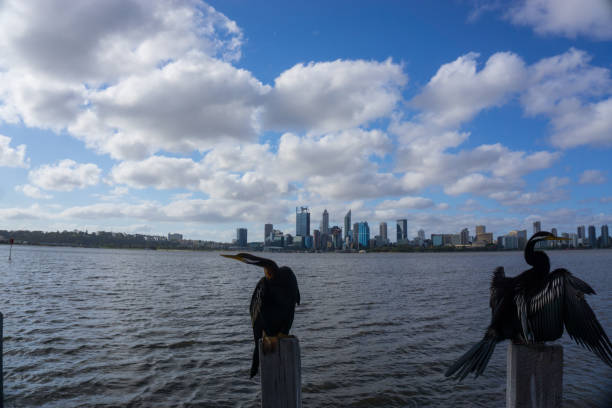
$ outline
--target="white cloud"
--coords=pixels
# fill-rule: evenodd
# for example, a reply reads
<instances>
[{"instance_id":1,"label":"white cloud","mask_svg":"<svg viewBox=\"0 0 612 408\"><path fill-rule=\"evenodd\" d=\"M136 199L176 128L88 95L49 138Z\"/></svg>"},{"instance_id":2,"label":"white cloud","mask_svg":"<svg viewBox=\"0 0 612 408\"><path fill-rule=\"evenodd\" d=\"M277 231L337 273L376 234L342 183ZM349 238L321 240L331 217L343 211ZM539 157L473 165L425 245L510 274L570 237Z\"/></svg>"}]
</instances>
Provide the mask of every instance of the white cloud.
<instances>
[{"instance_id":1,"label":"white cloud","mask_svg":"<svg viewBox=\"0 0 612 408\"><path fill-rule=\"evenodd\" d=\"M100 177L101 170L94 163L79 164L70 159L65 159L60 161L55 165L44 165L31 171L28 176L30 181L34 186L45 190L64 191L73 191L76 187L80 189L98 184Z\"/></svg>"},{"instance_id":2,"label":"white cloud","mask_svg":"<svg viewBox=\"0 0 612 408\"><path fill-rule=\"evenodd\" d=\"M383 62L358 60L350 61L344 60L296 65L276 78L274 88L270 94L264 114L265 127L281 130L293 129L320 132L331 132L365 124L373 120L390 114L401 98L401 89L407 81L401 65L395 64L389 59Z\"/></svg>"},{"instance_id":3,"label":"white cloud","mask_svg":"<svg viewBox=\"0 0 612 408\"><path fill-rule=\"evenodd\" d=\"M569 184L572 181L567 177L562 177L552 176L542 181L541 185L543 190L555 190L560 187L562 187Z\"/></svg>"},{"instance_id":4,"label":"white cloud","mask_svg":"<svg viewBox=\"0 0 612 408\"><path fill-rule=\"evenodd\" d=\"M492 55L481 70L477 71L477 59L479 54L472 52L460 57L453 62L442 65L420 94L413 99L410 104L424 111L421 115L421 120L443 127L452 127L470 119L479 112L488 107L501 105L514 93L522 89L526 75L524 63L521 58L511 52L500 52Z\"/></svg>"},{"instance_id":5,"label":"white cloud","mask_svg":"<svg viewBox=\"0 0 612 408\"><path fill-rule=\"evenodd\" d=\"M28 184L24 184L26 185L19 185L15 186L15 191L17 191L21 192L27 196L32 198L41 199L50 199L54 196L47 194L43 193L39 188Z\"/></svg>"},{"instance_id":6,"label":"white cloud","mask_svg":"<svg viewBox=\"0 0 612 408\"><path fill-rule=\"evenodd\" d=\"M20 145L13 149L10 145L12 139L6 136L0 135L0 167L21 167L25 168L29 167L29 159L26 159L26 145Z\"/></svg>"},{"instance_id":7,"label":"white cloud","mask_svg":"<svg viewBox=\"0 0 612 408\"><path fill-rule=\"evenodd\" d=\"M510 9L507 15L514 24L531 26L538 34L547 35L555 34L573 38L582 35L601 40L612 39L612 4L607 0L522 0L518 5Z\"/></svg>"},{"instance_id":8,"label":"white cloud","mask_svg":"<svg viewBox=\"0 0 612 408\"><path fill-rule=\"evenodd\" d=\"M580 175L579 184L604 184L607 180L604 173L599 170L586 170Z\"/></svg>"}]
</instances>

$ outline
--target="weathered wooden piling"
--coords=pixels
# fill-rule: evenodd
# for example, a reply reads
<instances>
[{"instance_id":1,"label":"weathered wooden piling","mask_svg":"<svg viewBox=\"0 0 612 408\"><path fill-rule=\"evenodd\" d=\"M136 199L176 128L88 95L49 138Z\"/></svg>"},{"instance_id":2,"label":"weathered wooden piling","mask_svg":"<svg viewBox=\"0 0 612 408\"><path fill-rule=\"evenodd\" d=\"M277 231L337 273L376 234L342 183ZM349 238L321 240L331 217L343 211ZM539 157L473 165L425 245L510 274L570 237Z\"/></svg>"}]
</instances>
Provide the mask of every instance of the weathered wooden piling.
<instances>
[{"instance_id":1,"label":"weathered wooden piling","mask_svg":"<svg viewBox=\"0 0 612 408\"><path fill-rule=\"evenodd\" d=\"M259 343L261 394L262 408L301 408L301 364L299 340L296 337L280 338L276 349L268 354L264 354L262 348L262 342Z\"/></svg>"},{"instance_id":2,"label":"weathered wooden piling","mask_svg":"<svg viewBox=\"0 0 612 408\"><path fill-rule=\"evenodd\" d=\"M556 408L561 406L562 402L563 376L563 348L559 345L517 345L512 343L508 346L507 359L507 373L506 408Z\"/></svg>"}]
</instances>

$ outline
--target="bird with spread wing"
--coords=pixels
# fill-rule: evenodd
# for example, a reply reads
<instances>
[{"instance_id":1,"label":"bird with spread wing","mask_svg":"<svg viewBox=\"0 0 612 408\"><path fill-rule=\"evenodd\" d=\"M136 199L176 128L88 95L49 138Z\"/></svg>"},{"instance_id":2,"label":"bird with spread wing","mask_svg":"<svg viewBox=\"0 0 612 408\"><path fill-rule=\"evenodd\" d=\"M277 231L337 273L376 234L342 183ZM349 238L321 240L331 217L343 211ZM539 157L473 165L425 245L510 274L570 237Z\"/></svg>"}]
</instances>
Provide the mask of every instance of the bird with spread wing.
<instances>
[{"instance_id":1,"label":"bird with spread wing","mask_svg":"<svg viewBox=\"0 0 612 408\"><path fill-rule=\"evenodd\" d=\"M258 342L262 339L264 353L274 349L279 337L288 337L294 318L295 306L300 304L300 294L296 278L291 268L286 266L280 267L272 260L245 253L240 253L236 255L222 255L222 256L264 268L264 275L257 284L251 298L250 307L250 313L255 345L252 358L252 364L250 374L251 378L257 375L259 364Z\"/></svg>"},{"instance_id":2,"label":"bird with spread wing","mask_svg":"<svg viewBox=\"0 0 612 408\"><path fill-rule=\"evenodd\" d=\"M503 267L498 267L493 274L490 290L490 305L492 312L491 322L482 340L477 343L449 368L445 374L461 381L470 373L474 371L476 377L483 373L497 343L508 338L518 344L532 344L556 340L562 336L564 326L570 337L580 345L592 351L607 364L612 367L612 344L584 296L596 293L586 282L572 275L568 270L560 268L550 272L550 262L548 256L542 251L535 249L537 243L552 240L567 240L555 236L549 232L542 231L533 235L527 243L524 252L525 260L532 268L515 277L506 277Z\"/></svg>"}]
</instances>

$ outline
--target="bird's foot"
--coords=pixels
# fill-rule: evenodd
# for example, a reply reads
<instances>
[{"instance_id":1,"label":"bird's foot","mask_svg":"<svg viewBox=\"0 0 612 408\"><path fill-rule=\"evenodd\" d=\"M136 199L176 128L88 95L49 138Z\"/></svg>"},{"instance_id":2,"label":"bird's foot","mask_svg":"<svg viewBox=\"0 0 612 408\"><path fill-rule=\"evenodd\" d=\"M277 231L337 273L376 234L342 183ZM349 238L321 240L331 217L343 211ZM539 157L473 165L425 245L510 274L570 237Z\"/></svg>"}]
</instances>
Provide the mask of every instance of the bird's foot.
<instances>
[{"instance_id":1,"label":"bird's foot","mask_svg":"<svg viewBox=\"0 0 612 408\"><path fill-rule=\"evenodd\" d=\"M269 354L275 351L278 343L278 337L274 337L274 336L270 337L266 335L264 335L262 341L262 345L263 353L265 354Z\"/></svg>"}]
</instances>

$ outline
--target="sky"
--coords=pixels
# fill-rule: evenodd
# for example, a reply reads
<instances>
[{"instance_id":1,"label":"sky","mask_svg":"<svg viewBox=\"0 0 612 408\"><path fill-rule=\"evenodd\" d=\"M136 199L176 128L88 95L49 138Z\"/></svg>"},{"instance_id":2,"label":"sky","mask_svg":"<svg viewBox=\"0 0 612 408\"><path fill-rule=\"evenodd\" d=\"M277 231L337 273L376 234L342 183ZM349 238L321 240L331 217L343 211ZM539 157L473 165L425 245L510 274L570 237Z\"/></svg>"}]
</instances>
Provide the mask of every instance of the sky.
<instances>
[{"instance_id":1,"label":"sky","mask_svg":"<svg viewBox=\"0 0 612 408\"><path fill-rule=\"evenodd\" d=\"M161 235L180 232L187 238L230 242L239 227L248 228L250 241L263 241L265 222L294 235L296 206L311 208L311 230L318 227L324 208L330 213L330 224L343 226L343 216L351 208L353 222L367 221L374 236L380 222L387 222L393 241L396 219L407 218L409 238L422 228L427 233L454 233L483 224L497 236L518 228L532 231L532 223L540 219L543 228L575 233L577 225L612 225L612 4L608 0L440 1L311 1L81 0L0 0L0 229L112 231Z\"/></svg>"}]
</instances>

